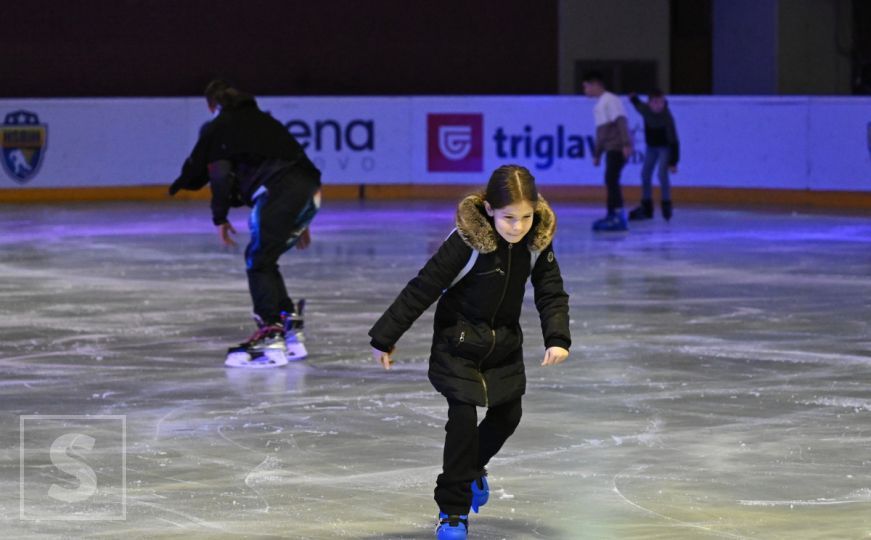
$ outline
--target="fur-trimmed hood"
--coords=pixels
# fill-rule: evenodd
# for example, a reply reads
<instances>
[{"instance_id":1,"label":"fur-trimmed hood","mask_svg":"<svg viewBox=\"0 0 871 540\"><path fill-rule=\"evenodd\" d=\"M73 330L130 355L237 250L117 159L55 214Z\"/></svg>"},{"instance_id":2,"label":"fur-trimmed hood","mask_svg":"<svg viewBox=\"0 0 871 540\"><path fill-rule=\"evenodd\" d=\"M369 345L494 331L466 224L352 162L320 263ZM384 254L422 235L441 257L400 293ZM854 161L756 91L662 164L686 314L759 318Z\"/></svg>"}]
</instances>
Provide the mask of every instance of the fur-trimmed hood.
<instances>
[{"instance_id":1,"label":"fur-trimmed hood","mask_svg":"<svg viewBox=\"0 0 871 540\"><path fill-rule=\"evenodd\" d=\"M498 234L485 210L482 194L473 194L464 198L458 205L456 220L456 224L459 235L468 246L483 254L490 253L497 249ZM544 249L552 242L556 228L556 216L544 198L540 194L534 212L534 225L527 235L529 248L534 251L540 251Z\"/></svg>"}]
</instances>

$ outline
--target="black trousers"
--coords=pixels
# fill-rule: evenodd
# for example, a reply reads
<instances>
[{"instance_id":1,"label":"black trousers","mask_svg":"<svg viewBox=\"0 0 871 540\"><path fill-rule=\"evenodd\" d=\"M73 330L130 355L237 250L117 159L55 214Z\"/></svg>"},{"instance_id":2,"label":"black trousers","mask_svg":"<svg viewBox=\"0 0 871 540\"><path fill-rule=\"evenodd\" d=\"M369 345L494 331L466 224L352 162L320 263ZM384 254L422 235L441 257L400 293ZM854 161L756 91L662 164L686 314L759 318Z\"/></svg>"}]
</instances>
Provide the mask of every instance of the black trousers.
<instances>
[{"instance_id":1,"label":"black trousers","mask_svg":"<svg viewBox=\"0 0 871 540\"><path fill-rule=\"evenodd\" d=\"M623 200L621 182L621 173L626 161L622 151L607 151L605 155L605 182L607 189L607 210L610 213L619 208L623 208Z\"/></svg>"},{"instance_id":2,"label":"black trousers","mask_svg":"<svg viewBox=\"0 0 871 540\"><path fill-rule=\"evenodd\" d=\"M443 513L462 515L469 513L472 499L471 482L481 476L484 468L490 460L501 448L507 439L512 435L519 423L522 415L521 398L496 406L488 408L484 419L478 426L476 406L449 400L448 420L445 427L446 433L443 461L443 472L438 476L434 499Z\"/></svg>"},{"instance_id":3,"label":"black trousers","mask_svg":"<svg viewBox=\"0 0 871 540\"><path fill-rule=\"evenodd\" d=\"M282 178L270 183L267 192L257 197L249 217L250 241L245 250L246 267L249 286L255 313L267 324L279 323L281 311L292 313L295 307L286 289L277 261L284 252L295 246L300 236L312 221L320 206L319 197L314 197L320 188L319 178L314 173L302 168L295 168L289 170Z\"/></svg>"}]
</instances>

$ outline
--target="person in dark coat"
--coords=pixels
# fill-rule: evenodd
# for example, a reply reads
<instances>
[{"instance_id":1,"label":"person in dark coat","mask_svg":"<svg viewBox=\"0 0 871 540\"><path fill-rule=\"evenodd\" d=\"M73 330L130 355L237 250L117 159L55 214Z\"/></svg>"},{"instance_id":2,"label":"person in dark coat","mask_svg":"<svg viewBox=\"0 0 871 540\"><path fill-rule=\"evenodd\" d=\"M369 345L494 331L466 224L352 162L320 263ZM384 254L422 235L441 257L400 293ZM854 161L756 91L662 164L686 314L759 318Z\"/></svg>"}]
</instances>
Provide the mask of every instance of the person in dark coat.
<instances>
[{"instance_id":1,"label":"person in dark coat","mask_svg":"<svg viewBox=\"0 0 871 540\"><path fill-rule=\"evenodd\" d=\"M629 220L641 220L652 219L654 215L652 184L652 171L656 166L661 194L661 204L663 216L667 221L671 219L673 211L669 173L677 173L677 166L680 158L678 137L674 119L672 115L665 96L659 89L652 91L646 104L635 94L630 94L630 101L644 120L645 139L646 145L645 156L641 174L642 182L642 195L641 204L630 212Z\"/></svg>"},{"instance_id":2,"label":"person in dark coat","mask_svg":"<svg viewBox=\"0 0 871 540\"><path fill-rule=\"evenodd\" d=\"M493 172L485 192L468 196L459 203L455 229L414 279L410 281L369 332L375 358L389 370L396 341L431 304L438 299L428 375L433 387L446 397L449 405L442 474L438 478L434 496L440 510L439 532L447 538L459 528L467 531L469 507L476 510L487 501L488 490L485 467L514 431L521 418L521 397L527 390L522 351L523 337L519 323L526 282L531 277L546 349L542 366L561 364L569 355L570 338L567 296L552 245L556 224L555 214L538 193L532 176L525 167L506 165ZM476 407L487 407L486 416L478 426Z\"/></svg>"},{"instance_id":3,"label":"person in dark coat","mask_svg":"<svg viewBox=\"0 0 871 540\"><path fill-rule=\"evenodd\" d=\"M197 190L210 184L212 220L223 243L232 246L236 244L231 235L237 233L228 218L230 207L252 206L249 218L250 240L245 251L246 270L258 328L248 341L228 351L228 365L244 365L248 362L263 362L273 365L287 364L286 355L305 356L305 349L299 341L300 311L289 296L277 263L279 256L293 247L304 248L310 244L309 225L320 207L321 174L306 155L302 147L279 121L259 108L254 97L233 87L225 81L215 80L208 85L205 92L209 109L218 115L203 127L194 149L183 165L181 173L168 189L171 196L182 189Z\"/></svg>"}]
</instances>

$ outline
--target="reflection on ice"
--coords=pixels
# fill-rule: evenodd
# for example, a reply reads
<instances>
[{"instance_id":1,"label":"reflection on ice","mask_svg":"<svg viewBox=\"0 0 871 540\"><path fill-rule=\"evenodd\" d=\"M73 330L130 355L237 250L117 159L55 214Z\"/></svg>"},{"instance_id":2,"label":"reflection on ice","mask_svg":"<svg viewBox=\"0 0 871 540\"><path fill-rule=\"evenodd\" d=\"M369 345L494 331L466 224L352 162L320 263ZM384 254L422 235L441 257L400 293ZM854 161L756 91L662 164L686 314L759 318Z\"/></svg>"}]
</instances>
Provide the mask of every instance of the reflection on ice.
<instances>
[{"instance_id":1,"label":"reflection on ice","mask_svg":"<svg viewBox=\"0 0 871 540\"><path fill-rule=\"evenodd\" d=\"M328 204L313 226L313 248L281 259L291 290L308 298L308 360L274 370L253 371L223 368L223 351L250 333L249 308L240 253L219 249L201 203L6 207L0 219L0 393L5 447L0 452L0 509L7 537L24 538L72 536L143 537L432 538L435 509L431 494L439 463L446 405L426 381L429 327L423 320L398 344L396 369L387 374L370 360L366 330L451 228L453 209L447 204ZM588 226L600 209L555 204L560 220L556 249L570 295L575 346L568 363L555 370L540 368L541 340L531 300L524 313L529 382L521 428L491 465L491 502L472 522L472 538L694 539L701 538L861 538L871 536L871 455L871 222L867 218L773 214L679 208L672 223L641 223L626 235L592 236ZM127 515L123 521L20 521L18 436L20 415L126 415ZM47 462L40 472L70 487L76 480ZM40 498L29 495L23 504L40 505Z\"/></svg>"}]
</instances>

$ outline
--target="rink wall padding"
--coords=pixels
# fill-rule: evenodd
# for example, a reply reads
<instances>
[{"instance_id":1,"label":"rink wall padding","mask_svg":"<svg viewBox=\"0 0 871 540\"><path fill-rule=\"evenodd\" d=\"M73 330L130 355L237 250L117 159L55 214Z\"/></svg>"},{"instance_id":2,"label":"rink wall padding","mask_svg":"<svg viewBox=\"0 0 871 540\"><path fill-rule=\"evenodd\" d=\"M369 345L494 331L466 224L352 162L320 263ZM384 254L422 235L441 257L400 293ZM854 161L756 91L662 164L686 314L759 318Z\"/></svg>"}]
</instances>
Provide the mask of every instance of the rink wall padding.
<instances>
[{"instance_id":1,"label":"rink wall padding","mask_svg":"<svg viewBox=\"0 0 871 540\"><path fill-rule=\"evenodd\" d=\"M810 209L871 212L871 192L790 190L784 189L778 190L680 187L673 189L672 196L677 205L699 205L723 207L746 207L793 210ZM11 189L0 190L0 204L67 204L88 202L133 201L168 202L194 200L207 201L209 197L208 189L197 192L182 192L170 199L164 186L123 186L110 188L67 188ZM480 185L450 184L446 185L396 184L324 185L324 202L358 200L384 201L421 200L456 201L465 195L481 189ZM546 185L541 187L541 192L548 200L556 202L602 204L606 196L604 188L589 186ZM633 207L640 199L641 191L638 186L626 186L623 191L628 205ZM659 200L658 189L654 188L654 199Z\"/></svg>"},{"instance_id":2,"label":"rink wall padding","mask_svg":"<svg viewBox=\"0 0 871 540\"><path fill-rule=\"evenodd\" d=\"M406 198L449 198L485 182L491 170L507 162L528 166L544 190L578 200L601 200L602 168L594 167L591 159L594 130L591 111L594 101L581 96L454 97L262 97L259 104L289 128L323 172L326 194L335 198L399 199ZM702 97L676 96L669 98L682 144L679 172L671 177L677 199L694 202L797 204L844 207L868 205L871 182L871 97ZM95 200L152 200L161 198L195 143L200 127L211 118L201 97L134 99L28 99L0 100L3 169L0 173L0 202ZM624 98L636 149L622 174L629 198L635 195L645 150L642 119Z\"/></svg>"}]
</instances>

